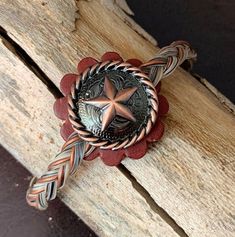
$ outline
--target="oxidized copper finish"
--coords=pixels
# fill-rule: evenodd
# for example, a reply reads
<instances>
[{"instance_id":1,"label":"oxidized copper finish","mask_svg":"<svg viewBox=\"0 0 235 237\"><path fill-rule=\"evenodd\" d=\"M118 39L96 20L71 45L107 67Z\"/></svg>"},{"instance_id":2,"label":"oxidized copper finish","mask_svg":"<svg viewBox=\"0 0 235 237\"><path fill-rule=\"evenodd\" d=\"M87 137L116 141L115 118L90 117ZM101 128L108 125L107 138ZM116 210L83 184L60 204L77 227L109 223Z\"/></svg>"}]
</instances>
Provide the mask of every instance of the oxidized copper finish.
<instances>
[{"instance_id":1,"label":"oxidized copper finish","mask_svg":"<svg viewBox=\"0 0 235 237\"><path fill-rule=\"evenodd\" d=\"M177 41L166 47L161 49L153 59L146 63L141 65L141 70L132 66L127 63L122 63L118 61L98 63L86 70L78 77L76 82L71 89L70 98L68 96L70 121L75 131L70 136L53 162L48 167L47 171L38 178L34 177L30 183L26 198L29 205L41 210L47 209L48 201L55 199L58 190L64 186L67 178L77 170L83 158L96 152L95 146L99 146L106 149L116 149L128 147L128 154L132 153L133 146L129 147L140 140L150 132L157 118L158 104L155 88L159 81L170 74L185 60L195 60L196 54L186 42L182 41ZM102 150L102 152L111 154L120 151L106 151ZM106 105L102 106L101 96L105 97L104 101ZM95 106L94 101L99 98L99 106ZM105 117L103 115L107 109L111 110ZM128 109L126 113L123 109L120 113L120 108ZM161 111L161 106L159 106L159 115ZM70 90L70 84L66 89Z\"/></svg>"},{"instance_id":2,"label":"oxidized copper finish","mask_svg":"<svg viewBox=\"0 0 235 237\"><path fill-rule=\"evenodd\" d=\"M137 89L137 87L123 89L123 90L117 92L117 89L108 78L109 77L105 76L104 89L104 96L98 97L97 97L93 99L84 100L83 103L92 105L102 109L102 126L101 131L104 131L113 120L114 119L116 115L118 115L129 120L131 120L135 122L136 120L129 108L123 104L119 103L128 101L133 94L134 94Z\"/></svg>"},{"instance_id":3,"label":"oxidized copper finish","mask_svg":"<svg viewBox=\"0 0 235 237\"><path fill-rule=\"evenodd\" d=\"M69 107L70 120L74 128L79 133L80 137L92 145L100 147L103 149L111 149L115 150L128 147L141 140L144 136L148 134L155 122L157 117L158 103L155 87L149 79L147 75L143 73L138 69L127 63L123 63L119 61L113 62L106 61L106 62L96 64L82 74L77 80L75 85L72 89L69 101L70 109Z\"/></svg>"}]
</instances>

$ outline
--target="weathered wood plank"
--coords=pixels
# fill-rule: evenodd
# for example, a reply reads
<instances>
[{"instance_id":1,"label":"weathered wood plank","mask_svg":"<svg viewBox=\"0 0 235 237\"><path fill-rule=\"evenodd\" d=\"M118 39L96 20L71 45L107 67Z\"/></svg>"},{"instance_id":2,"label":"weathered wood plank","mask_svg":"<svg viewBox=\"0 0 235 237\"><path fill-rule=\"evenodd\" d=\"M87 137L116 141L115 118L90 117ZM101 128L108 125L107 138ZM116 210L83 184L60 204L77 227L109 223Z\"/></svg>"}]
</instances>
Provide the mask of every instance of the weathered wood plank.
<instances>
[{"instance_id":1,"label":"weathered wood plank","mask_svg":"<svg viewBox=\"0 0 235 237\"><path fill-rule=\"evenodd\" d=\"M78 60L86 56L93 56L99 59L104 52L115 50L121 52L124 57L135 57L143 59L152 56L156 50L152 44L141 37L127 25L121 21L121 18L99 3L99 1L64 1L60 0L54 1L49 1L45 4L40 1L34 1L30 2L23 0L12 1L4 0L0 4L0 25L5 28L10 36L27 52L54 83L58 85L61 77L70 71L75 71Z\"/></svg>"},{"instance_id":2,"label":"weathered wood plank","mask_svg":"<svg viewBox=\"0 0 235 237\"><path fill-rule=\"evenodd\" d=\"M0 76L1 80L0 87L0 108L1 112L0 126L1 130L0 137L0 142L23 164L36 175L41 174L45 169L48 163L59 149L62 141L58 133L59 122L53 114L52 109L54 99L45 86L9 49L4 46L1 41L0 46ZM168 224L164 222L160 216L152 210L143 197L133 188L131 183L116 167L112 168L106 167L98 160L91 162L84 162L77 174L70 179L67 186L60 194L61 199L92 228L95 232L101 236L165 236L178 236Z\"/></svg>"},{"instance_id":3,"label":"weathered wood plank","mask_svg":"<svg viewBox=\"0 0 235 237\"><path fill-rule=\"evenodd\" d=\"M163 93L168 96L171 107L169 114L165 121L167 126L166 133L163 140L153 146L144 159L135 162L126 159L123 163L137 179L145 189L149 191L156 202L167 211L190 236L233 236L235 233L235 222L234 218L235 206L235 120L233 115L220 104L216 97L183 70L180 70L167 80L163 87ZM141 167L148 167L148 173L147 171Z\"/></svg>"},{"instance_id":4,"label":"weathered wood plank","mask_svg":"<svg viewBox=\"0 0 235 237\"><path fill-rule=\"evenodd\" d=\"M154 145L145 159L138 161L125 160L123 164L131 171L133 175L150 194L158 204L164 208L190 236L230 236L235 232L234 207L235 192L234 187L234 143L235 139L234 128L234 117L227 110L223 108L219 101L199 83L180 69L176 74L163 83L163 92L169 99L171 106L170 114L165 120L167 132L162 142ZM71 1L51 1L43 5L38 1L3 1L0 5L0 20L2 25L8 32L27 52L53 81L57 86L62 75L69 71L75 71L77 59L86 56L100 57L107 50L118 50L125 58L136 57L146 60L153 56L157 49L147 41L140 36L123 22L121 18L103 7L100 1L79 1L75 3ZM75 12L79 7L79 18L77 21Z\"/></svg>"}]
</instances>

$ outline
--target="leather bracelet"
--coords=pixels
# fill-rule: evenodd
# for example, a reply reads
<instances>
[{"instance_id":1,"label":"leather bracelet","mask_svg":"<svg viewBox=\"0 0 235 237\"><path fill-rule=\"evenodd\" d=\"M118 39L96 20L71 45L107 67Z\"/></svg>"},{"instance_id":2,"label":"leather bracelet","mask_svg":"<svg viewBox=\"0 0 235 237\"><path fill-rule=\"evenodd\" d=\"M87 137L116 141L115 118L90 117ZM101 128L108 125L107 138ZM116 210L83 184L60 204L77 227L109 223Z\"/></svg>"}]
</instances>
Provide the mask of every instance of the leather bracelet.
<instances>
[{"instance_id":1,"label":"leather bracelet","mask_svg":"<svg viewBox=\"0 0 235 237\"><path fill-rule=\"evenodd\" d=\"M163 96L159 94L161 87L161 79L168 76L180 65L186 60L193 62L196 58L196 54L186 41L176 41L169 46L162 48L154 58L145 63L137 59L129 59L125 63L118 53L111 52L105 53L102 57L100 62L90 57L81 60L78 65L78 74L66 74L62 79L60 85L64 97L57 99L54 105L54 111L57 117L65 121L61 129L61 135L64 139L65 143L62 147L60 152L55 156L55 160L49 164L46 172L40 178L34 177L31 181L26 196L28 204L40 210L45 210L48 206L48 201L55 199L58 190L64 186L69 176L76 172L82 160L91 160L100 157L106 165L117 165L126 157L137 159L141 158L147 153L148 143L159 141L162 136L164 131L164 126L160 119L168 112L169 107L167 99Z\"/></svg>"}]
</instances>

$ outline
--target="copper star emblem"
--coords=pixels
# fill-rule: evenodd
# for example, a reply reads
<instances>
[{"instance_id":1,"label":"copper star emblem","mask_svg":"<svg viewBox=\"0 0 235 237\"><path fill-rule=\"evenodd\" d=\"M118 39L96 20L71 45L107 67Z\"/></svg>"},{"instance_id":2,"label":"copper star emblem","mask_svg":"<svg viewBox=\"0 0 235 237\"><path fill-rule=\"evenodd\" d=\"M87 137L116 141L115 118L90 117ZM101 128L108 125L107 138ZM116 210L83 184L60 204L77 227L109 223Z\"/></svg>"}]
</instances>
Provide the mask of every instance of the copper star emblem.
<instances>
[{"instance_id":1,"label":"copper star emblem","mask_svg":"<svg viewBox=\"0 0 235 237\"><path fill-rule=\"evenodd\" d=\"M105 76L103 92L104 96L102 96L87 100L83 101L85 104L89 104L102 109L102 126L101 130L104 131L109 125L117 115L132 121L136 121L136 120L129 108L120 102L125 102L129 100L135 92L137 89L137 87L123 89L119 91L117 91L117 89L108 78L109 77Z\"/></svg>"}]
</instances>

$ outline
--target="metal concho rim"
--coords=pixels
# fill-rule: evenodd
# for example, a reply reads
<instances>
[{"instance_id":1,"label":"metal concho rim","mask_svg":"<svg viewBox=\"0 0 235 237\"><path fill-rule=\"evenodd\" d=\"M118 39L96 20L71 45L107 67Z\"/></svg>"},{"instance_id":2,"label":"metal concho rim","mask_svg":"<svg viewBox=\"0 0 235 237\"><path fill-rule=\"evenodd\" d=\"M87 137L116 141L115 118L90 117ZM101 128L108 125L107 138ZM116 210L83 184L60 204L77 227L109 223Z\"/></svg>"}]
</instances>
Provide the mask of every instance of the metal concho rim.
<instances>
[{"instance_id":1,"label":"metal concho rim","mask_svg":"<svg viewBox=\"0 0 235 237\"><path fill-rule=\"evenodd\" d=\"M138 68L133 66L129 63L117 61L104 61L106 62L98 63L87 69L83 73L79 75L76 81L72 86L70 95L68 97L68 105L69 119L74 129L79 135L82 139L88 142L92 145L104 149L110 149L115 150L128 147L134 144L139 141L150 132L157 119L158 105L158 100L156 91L154 86L147 75ZM135 77L137 77L142 86L144 87L147 94L150 106L150 111L146 126L139 131L136 132L136 134L122 141L111 143L110 141L101 139L100 137L95 136L92 132L88 131L84 125L80 122L79 118L76 114L76 109L77 93L80 89L81 84L80 82L85 80L87 77L91 77L97 73L101 72L104 70L108 70L110 69L115 70L119 70L130 73Z\"/></svg>"}]
</instances>

